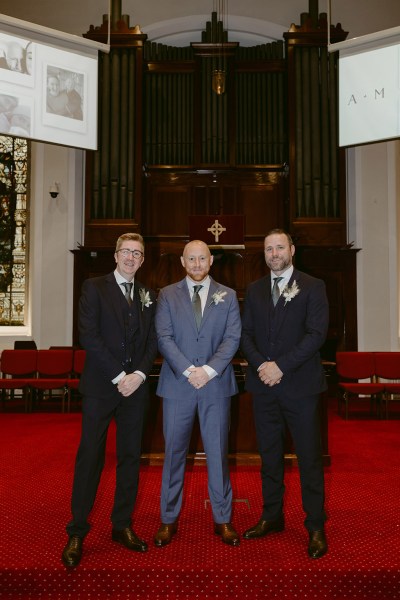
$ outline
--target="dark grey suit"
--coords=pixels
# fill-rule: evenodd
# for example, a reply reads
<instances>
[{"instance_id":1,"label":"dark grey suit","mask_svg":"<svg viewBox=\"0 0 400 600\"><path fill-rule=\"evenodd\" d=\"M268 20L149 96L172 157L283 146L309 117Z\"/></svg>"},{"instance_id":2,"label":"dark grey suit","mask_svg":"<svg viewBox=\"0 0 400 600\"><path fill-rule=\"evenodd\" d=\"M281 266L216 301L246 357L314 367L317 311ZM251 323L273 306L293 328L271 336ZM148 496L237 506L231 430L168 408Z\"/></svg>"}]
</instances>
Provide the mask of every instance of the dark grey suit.
<instances>
[{"instance_id":1,"label":"dark grey suit","mask_svg":"<svg viewBox=\"0 0 400 600\"><path fill-rule=\"evenodd\" d=\"M107 432L111 420L115 418L117 429L117 466L115 499L111 518L114 529L121 530L129 526L137 492L143 420L148 396L148 386L147 381L128 397L124 397L112 382L123 370L128 374L138 370L148 376L157 352L157 345L154 324L156 300L154 293L135 280L133 304L129 307L115 279L114 272L105 276L86 280L83 284L79 307L79 323L80 341L86 352L86 359L79 390L83 393L82 433L76 461L72 499L72 520L67 527L68 534L83 537L89 530L88 516L92 508L104 464ZM140 288L150 293L152 304L147 307L142 306L139 295Z\"/></svg>"},{"instance_id":2,"label":"dark grey suit","mask_svg":"<svg viewBox=\"0 0 400 600\"><path fill-rule=\"evenodd\" d=\"M319 351L326 337L329 319L329 311L324 282L294 269L289 285L296 281L300 292L288 302L282 294L275 308L271 299L271 280L269 275L251 284L247 291L243 315L241 348L249 364L245 388L253 394L254 415L259 449L262 461L263 520L277 520L282 513L284 489L283 480L283 461L285 426L289 426L298 459L301 478L303 507L306 513L305 525L310 530L322 530L325 518L324 507L324 485L318 413L320 393L327 388ZM257 370L263 362L270 360L276 362L283 374L280 384L269 387L260 380Z\"/></svg>"}]
</instances>

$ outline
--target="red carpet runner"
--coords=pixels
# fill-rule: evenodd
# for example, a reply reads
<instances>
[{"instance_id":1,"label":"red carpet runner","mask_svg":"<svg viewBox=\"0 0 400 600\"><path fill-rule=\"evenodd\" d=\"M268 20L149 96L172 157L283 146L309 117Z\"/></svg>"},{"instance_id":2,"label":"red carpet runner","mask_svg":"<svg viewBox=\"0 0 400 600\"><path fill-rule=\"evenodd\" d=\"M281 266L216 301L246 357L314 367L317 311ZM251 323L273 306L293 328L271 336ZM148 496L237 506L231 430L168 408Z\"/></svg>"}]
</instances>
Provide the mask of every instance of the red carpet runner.
<instances>
[{"instance_id":1,"label":"red carpet runner","mask_svg":"<svg viewBox=\"0 0 400 600\"><path fill-rule=\"evenodd\" d=\"M82 564L74 571L66 571L59 558L66 540L65 525L68 519L73 466L79 435L80 416L76 414L4 414L0 415L1 458L0 467L1 532L0 537L0 597L18 599L124 599L248 600L277 598L281 600L302 599L400 599L400 423L399 419L388 421L352 419L346 422L333 413L330 417L330 450L333 465L326 470L329 554L314 562L306 554L307 536L304 528L297 468L288 468L286 475L286 530L257 541L242 541L239 548L227 547L213 534L211 513L207 498L206 474L203 467L188 468L185 484L185 501L177 534L171 546L161 549L153 547L152 538L159 524L159 499L161 468L143 467L134 525L138 533L149 542L149 551L143 555L134 553L111 541L111 528L109 517L113 493L115 452L113 427L110 431L107 459L95 508L91 520L94 527L85 541ZM232 481L235 499L233 522L241 532L259 519L261 507L261 498L258 468L232 468Z\"/></svg>"}]
</instances>

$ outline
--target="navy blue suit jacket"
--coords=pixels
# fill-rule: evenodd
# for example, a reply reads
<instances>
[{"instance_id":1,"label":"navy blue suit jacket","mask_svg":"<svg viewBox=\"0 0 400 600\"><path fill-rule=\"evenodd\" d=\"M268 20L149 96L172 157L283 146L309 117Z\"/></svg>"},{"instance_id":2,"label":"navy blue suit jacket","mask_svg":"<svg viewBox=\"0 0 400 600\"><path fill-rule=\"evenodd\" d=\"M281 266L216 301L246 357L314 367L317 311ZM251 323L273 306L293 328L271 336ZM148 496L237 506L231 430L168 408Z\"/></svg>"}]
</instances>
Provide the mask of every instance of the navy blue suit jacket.
<instances>
[{"instance_id":1,"label":"navy blue suit jacket","mask_svg":"<svg viewBox=\"0 0 400 600\"><path fill-rule=\"evenodd\" d=\"M259 378L257 370L262 363L269 360L275 361L283 373L280 388L288 398L296 398L320 393L326 389L325 377L321 362L319 351L325 340L329 321L329 310L324 281L295 269L289 282L289 289L295 281L300 292L288 302L282 293L274 309L271 299L271 278L270 274L252 283L247 289L242 321L241 349L249 364L246 376L246 389L252 393L263 394L273 393L273 389L263 383Z\"/></svg>"},{"instance_id":2,"label":"navy blue suit jacket","mask_svg":"<svg viewBox=\"0 0 400 600\"><path fill-rule=\"evenodd\" d=\"M82 293L79 304L79 332L81 345L86 351L86 361L80 384L80 391L84 394L106 397L115 394L115 385L111 382L121 371L131 372L138 370L142 372L148 377L157 353L157 343L154 324L156 301L155 294L135 279L133 304L132 308L135 313L133 339L133 347L131 351L132 362L128 370L124 364L126 356L126 325L124 321L124 316L126 308L126 302L113 273L104 276L87 279L82 285ZM149 293L152 303L147 307L142 305L140 294L141 288Z\"/></svg>"}]
</instances>

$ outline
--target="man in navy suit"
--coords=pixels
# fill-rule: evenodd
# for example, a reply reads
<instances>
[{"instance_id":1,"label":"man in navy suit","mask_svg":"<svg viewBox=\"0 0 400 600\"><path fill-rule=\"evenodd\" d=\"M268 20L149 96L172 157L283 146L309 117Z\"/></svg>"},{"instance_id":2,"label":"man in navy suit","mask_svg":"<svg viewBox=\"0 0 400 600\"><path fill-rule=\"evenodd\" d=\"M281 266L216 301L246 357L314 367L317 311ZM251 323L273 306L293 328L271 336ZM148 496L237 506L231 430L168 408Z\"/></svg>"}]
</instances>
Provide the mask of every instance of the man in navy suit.
<instances>
[{"instance_id":1,"label":"man in navy suit","mask_svg":"<svg viewBox=\"0 0 400 600\"><path fill-rule=\"evenodd\" d=\"M148 395L147 377L152 367L157 351L157 344L154 323L156 300L154 293L135 279L135 274L144 261L144 245L142 236L135 233L126 233L117 240L115 255L116 270L105 276L87 279L83 284L79 307L79 325L80 341L86 352L85 364L80 383L80 390L83 395L81 440L76 459L72 498L72 520L67 526L69 540L62 554L62 561L68 567L76 567L81 560L83 540L90 528L88 517L94 502L105 458L107 432L112 418L116 423L116 437L117 459L115 497L111 515L113 540L132 550L143 552L147 550L147 544L136 535L131 526L131 518L137 494L141 448L142 428Z\"/></svg>"},{"instance_id":2,"label":"man in navy suit","mask_svg":"<svg viewBox=\"0 0 400 600\"><path fill-rule=\"evenodd\" d=\"M198 415L203 443L207 459L209 493L214 523L214 532L222 537L222 541L233 546L239 545L240 539L231 523L232 501L232 491L228 467L228 436L231 396L237 393L237 385L231 361L239 346L241 330L240 312L235 291L216 282L208 276L213 259L205 242L196 240L186 244L181 261L188 275L179 282L162 289L159 295L156 314L156 327L159 349L164 358L156 393L163 398L163 421L165 444L165 455L162 478L161 503L161 525L154 538L155 545L161 547L170 543L176 531L181 505L186 460L195 416ZM199 304L198 319L196 323L196 300Z\"/></svg>"},{"instance_id":3,"label":"man in navy suit","mask_svg":"<svg viewBox=\"0 0 400 600\"><path fill-rule=\"evenodd\" d=\"M253 406L258 446L262 461L261 474L263 501L263 510L259 522L243 534L245 540L284 530L283 498L284 494L284 437L287 424L292 436L299 465L303 508L306 514L305 525L309 533L308 553L311 558L319 558L327 552L327 544L324 529L325 516L324 505L324 481L320 430L319 425L319 394L327 388L319 352L327 333L329 317L328 304L324 282L297 270L291 262L296 249L289 234L280 229L274 229L267 234L264 243L265 259L271 273L250 285L247 291L243 316L241 348L249 364L246 380L246 389L253 394Z\"/></svg>"}]
</instances>

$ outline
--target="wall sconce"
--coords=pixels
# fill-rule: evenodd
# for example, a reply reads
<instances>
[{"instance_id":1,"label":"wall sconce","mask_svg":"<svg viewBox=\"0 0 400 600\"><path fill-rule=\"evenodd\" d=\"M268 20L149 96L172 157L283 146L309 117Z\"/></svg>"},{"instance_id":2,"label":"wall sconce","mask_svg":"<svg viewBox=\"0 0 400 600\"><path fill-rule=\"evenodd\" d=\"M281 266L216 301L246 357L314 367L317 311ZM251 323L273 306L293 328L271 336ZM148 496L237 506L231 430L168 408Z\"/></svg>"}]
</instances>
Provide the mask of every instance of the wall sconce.
<instances>
[{"instance_id":1,"label":"wall sconce","mask_svg":"<svg viewBox=\"0 0 400 600\"><path fill-rule=\"evenodd\" d=\"M57 198L60 192L59 188L59 184L58 182L54 182L54 183L50 185L49 192L50 196L54 199Z\"/></svg>"}]
</instances>

